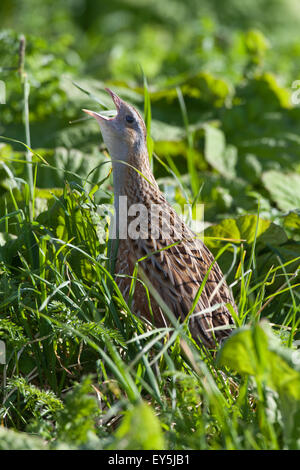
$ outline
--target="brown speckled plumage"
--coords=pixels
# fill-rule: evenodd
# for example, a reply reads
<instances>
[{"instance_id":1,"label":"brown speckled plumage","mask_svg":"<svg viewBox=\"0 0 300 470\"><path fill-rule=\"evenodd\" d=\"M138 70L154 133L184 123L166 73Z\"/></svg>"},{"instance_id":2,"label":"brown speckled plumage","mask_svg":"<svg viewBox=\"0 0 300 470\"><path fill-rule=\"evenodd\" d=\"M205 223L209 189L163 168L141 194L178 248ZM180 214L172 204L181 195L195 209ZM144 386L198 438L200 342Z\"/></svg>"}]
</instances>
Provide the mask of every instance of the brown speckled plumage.
<instances>
[{"instance_id":1,"label":"brown speckled plumage","mask_svg":"<svg viewBox=\"0 0 300 470\"><path fill-rule=\"evenodd\" d=\"M128 298L131 279L136 262L141 258L146 257L139 265L152 285L176 318L184 320L191 309L194 300L206 274L211 268L196 307L189 320L189 328L194 339L208 347L215 347L215 338L220 341L230 334L231 329L213 329L220 326L233 325L233 320L226 304L231 304L236 312L237 310L231 292L221 271L212 254L201 240L196 238L193 232L187 227L179 216L169 204L161 193L152 173L146 148L146 130L144 122L138 112L108 89L118 110L116 118L108 119L97 113L86 111L98 120L106 144L112 157L115 180L115 197L127 196L127 208L138 203L150 209L152 204L159 204L161 214L166 214L171 226L168 238L162 237L162 219L158 219L155 227L156 235L152 236L150 228L151 219L149 215L149 235L147 239L139 238L135 239L129 238L119 240L116 267L116 279L124 298ZM141 282L136 282L132 305L134 313L151 321L158 326L164 326L169 323L156 301L151 297L151 305L154 318L150 314L145 288ZM125 120L129 115L134 118L134 122L129 123ZM129 224L132 219L128 217Z\"/></svg>"}]
</instances>

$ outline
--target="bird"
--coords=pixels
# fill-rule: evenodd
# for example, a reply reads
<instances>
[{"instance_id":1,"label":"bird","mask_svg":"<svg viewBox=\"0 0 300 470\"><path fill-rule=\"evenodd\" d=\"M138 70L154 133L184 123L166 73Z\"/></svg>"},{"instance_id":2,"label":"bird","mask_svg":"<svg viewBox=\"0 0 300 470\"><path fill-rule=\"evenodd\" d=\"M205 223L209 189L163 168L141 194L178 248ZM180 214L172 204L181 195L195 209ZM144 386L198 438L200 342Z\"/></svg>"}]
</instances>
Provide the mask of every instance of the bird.
<instances>
[{"instance_id":1,"label":"bird","mask_svg":"<svg viewBox=\"0 0 300 470\"><path fill-rule=\"evenodd\" d=\"M232 293L216 260L206 245L188 226L172 207L158 186L152 171L147 148L147 130L142 116L133 106L122 99L109 88L104 88L110 95L116 108L115 116L111 117L104 113L83 109L86 113L96 119L112 161L115 212L118 243L114 276L125 301L131 296L131 308L136 315L157 327L167 327L171 323L165 312L164 305L179 323L187 321L192 338L201 346L212 349L221 344L231 333L234 327L232 310L237 313L237 308ZM131 291L132 281L137 263L141 272L151 285L151 290L147 291L143 282L136 282L133 296ZM136 225L137 208L141 211L142 215ZM127 219L127 233L120 221ZM156 218L150 211L156 206ZM140 231L133 229L140 225ZM133 232L130 236L130 226Z\"/></svg>"}]
</instances>

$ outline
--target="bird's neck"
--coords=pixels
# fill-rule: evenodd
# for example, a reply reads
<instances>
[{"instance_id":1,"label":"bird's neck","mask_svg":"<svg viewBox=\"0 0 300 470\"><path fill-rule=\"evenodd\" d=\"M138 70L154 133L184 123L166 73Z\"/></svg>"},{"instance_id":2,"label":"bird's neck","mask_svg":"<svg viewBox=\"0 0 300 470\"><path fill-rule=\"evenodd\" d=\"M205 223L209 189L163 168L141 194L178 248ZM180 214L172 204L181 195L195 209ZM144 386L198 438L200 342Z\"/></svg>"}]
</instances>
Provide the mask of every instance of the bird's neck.
<instances>
[{"instance_id":1,"label":"bird's neck","mask_svg":"<svg viewBox=\"0 0 300 470\"><path fill-rule=\"evenodd\" d=\"M145 149L142 151L137 153L132 151L126 158L122 158L122 160L112 160L113 170L114 192L115 205L119 203L117 200L119 196L127 196L130 203L140 202L141 195L139 190L141 190L150 184L155 190L159 190L150 166L149 156L147 150Z\"/></svg>"},{"instance_id":2,"label":"bird's neck","mask_svg":"<svg viewBox=\"0 0 300 470\"><path fill-rule=\"evenodd\" d=\"M134 204L145 204L147 207L150 199L151 201L151 194L159 192L159 188L156 182L150 166L149 156L146 149L142 152L133 152L128 155L125 163L118 161L112 161L113 169L114 191L114 201L116 224L117 232L119 229L119 222L120 218L124 217L124 212L127 212L130 206Z\"/></svg>"}]
</instances>

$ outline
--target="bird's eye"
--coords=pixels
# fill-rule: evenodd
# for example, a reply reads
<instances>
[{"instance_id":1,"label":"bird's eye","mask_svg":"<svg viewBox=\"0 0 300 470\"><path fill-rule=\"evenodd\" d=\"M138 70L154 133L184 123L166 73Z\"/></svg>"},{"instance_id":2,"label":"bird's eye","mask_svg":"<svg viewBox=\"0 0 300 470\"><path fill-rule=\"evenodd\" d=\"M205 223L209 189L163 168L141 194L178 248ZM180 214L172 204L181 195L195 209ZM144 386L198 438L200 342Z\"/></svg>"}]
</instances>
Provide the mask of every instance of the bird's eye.
<instances>
[{"instance_id":1,"label":"bird's eye","mask_svg":"<svg viewBox=\"0 0 300 470\"><path fill-rule=\"evenodd\" d=\"M130 115L126 115L126 117L125 118L128 123L133 123L135 119L134 118L134 117Z\"/></svg>"}]
</instances>

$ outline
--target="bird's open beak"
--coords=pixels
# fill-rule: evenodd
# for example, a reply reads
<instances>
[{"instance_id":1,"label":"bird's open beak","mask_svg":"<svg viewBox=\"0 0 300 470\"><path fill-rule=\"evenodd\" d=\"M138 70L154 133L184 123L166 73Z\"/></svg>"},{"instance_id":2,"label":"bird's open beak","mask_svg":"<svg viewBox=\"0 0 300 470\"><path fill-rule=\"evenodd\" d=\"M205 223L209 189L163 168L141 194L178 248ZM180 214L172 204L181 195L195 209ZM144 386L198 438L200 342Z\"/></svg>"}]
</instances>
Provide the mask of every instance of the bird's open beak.
<instances>
[{"instance_id":1,"label":"bird's open beak","mask_svg":"<svg viewBox=\"0 0 300 470\"><path fill-rule=\"evenodd\" d=\"M100 122L104 120L109 121L115 118L118 114L121 104L121 100L118 95L108 88L104 88L111 96L116 107L117 113L114 109L114 111L108 110L110 111L104 111L99 113L91 110L83 109L84 112L93 117ZM113 113L113 117L108 117L112 115Z\"/></svg>"}]
</instances>

